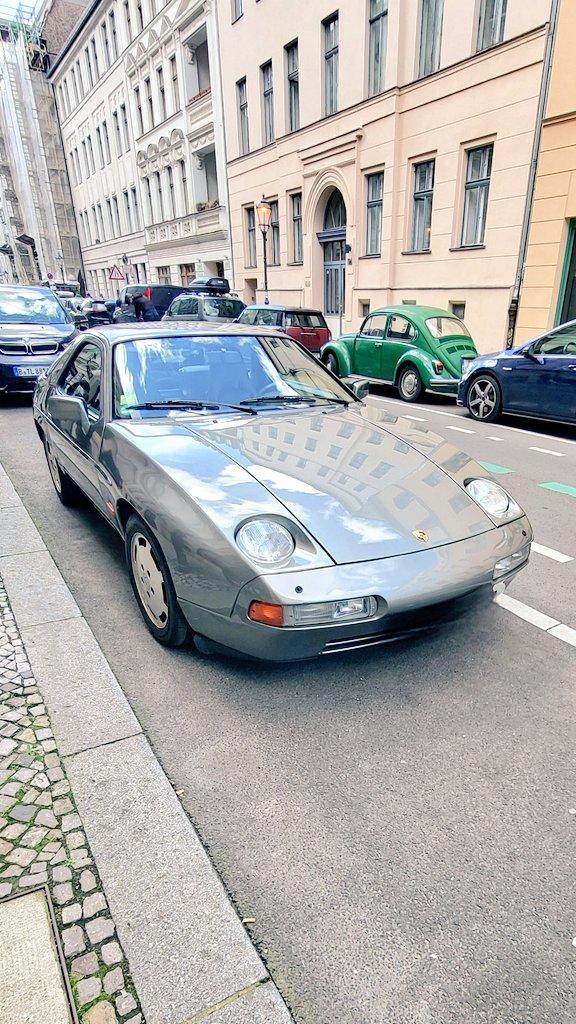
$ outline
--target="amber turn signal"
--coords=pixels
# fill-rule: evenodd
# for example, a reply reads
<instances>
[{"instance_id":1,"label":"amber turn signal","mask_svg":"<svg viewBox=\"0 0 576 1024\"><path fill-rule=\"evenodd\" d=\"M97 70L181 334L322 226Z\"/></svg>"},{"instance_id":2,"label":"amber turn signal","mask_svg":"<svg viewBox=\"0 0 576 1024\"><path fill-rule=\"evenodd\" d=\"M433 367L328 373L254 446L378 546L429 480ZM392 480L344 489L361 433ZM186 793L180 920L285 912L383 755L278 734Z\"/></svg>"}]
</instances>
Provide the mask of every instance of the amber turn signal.
<instances>
[{"instance_id":1,"label":"amber turn signal","mask_svg":"<svg viewBox=\"0 0 576 1024\"><path fill-rule=\"evenodd\" d=\"M253 621L273 626L282 626L284 622L283 606L257 601L252 601L248 610L248 617Z\"/></svg>"}]
</instances>

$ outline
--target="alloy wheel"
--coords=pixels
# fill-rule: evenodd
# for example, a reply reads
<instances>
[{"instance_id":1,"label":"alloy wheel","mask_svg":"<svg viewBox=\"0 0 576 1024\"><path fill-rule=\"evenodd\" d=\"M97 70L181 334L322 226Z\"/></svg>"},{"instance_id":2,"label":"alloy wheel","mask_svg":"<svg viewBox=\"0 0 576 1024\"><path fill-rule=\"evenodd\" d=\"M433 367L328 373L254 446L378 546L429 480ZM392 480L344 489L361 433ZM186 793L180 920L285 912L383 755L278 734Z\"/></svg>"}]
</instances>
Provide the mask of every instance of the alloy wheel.
<instances>
[{"instance_id":1,"label":"alloy wheel","mask_svg":"<svg viewBox=\"0 0 576 1024\"><path fill-rule=\"evenodd\" d=\"M470 411L477 419L488 419L494 412L498 404L498 395L495 383L491 380L487 378L481 378L473 382L470 388L467 405Z\"/></svg>"},{"instance_id":2,"label":"alloy wheel","mask_svg":"<svg viewBox=\"0 0 576 1024\"><path fill-rule=\"evenodd\" d=\"M135 533L132 539L131 548L131 557L134 581L143 607L150 620L157 628L162 629L168 624L168 608L164 576L157 562L151 545L147 538L140 533Z\"/></svg>"}]
</instances>

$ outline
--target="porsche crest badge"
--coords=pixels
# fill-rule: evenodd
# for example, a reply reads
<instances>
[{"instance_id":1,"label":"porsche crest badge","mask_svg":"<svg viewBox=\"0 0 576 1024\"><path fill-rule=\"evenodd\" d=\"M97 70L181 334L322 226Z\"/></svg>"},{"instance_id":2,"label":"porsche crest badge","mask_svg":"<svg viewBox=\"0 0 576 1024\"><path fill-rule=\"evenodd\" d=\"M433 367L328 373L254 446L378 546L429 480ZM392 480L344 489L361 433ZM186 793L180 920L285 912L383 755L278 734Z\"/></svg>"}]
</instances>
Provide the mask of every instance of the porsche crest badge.
<instances>
[{"instance_id":1,"label":"porsche crest badge","mask_svg":"<svg viewBox=\"0 0 576 1024\"><path fill-rule=\"evenodd\" d=\"M423 530L418 529L411 531L414 537L422 542L429 542L429 536L427 532Z\"/></svg>"}]
</instances>

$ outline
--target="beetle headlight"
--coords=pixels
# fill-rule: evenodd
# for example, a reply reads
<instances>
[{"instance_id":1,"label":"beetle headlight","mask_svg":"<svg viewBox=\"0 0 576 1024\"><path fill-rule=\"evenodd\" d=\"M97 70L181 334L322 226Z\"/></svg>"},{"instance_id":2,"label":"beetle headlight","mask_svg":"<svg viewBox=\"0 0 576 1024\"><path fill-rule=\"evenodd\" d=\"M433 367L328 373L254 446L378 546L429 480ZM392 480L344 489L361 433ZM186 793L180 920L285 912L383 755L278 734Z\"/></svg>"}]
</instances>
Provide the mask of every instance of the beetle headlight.
<instances>
[{"instance_id":1,"label":"beetle headlight","mask_svg":"<svg viewBox=\"0 0 576 1024\"><path fill-rule=\"evenodd\" d=\"M240 527L236 534L236 542L242 553L253 561L267 566L280 564L286 561L293 553L295 546L294 538L286 528L276 521L262 519L249 522Z\"/></svg>"},{"instance_id":2,"label":"beetle headlight","mask_svg":"<svg viewBox=\"0 0 576 1024\"><path fill-rule=\"evenodd\" d=\"M486 478L479 478L468 481L465 486L468 493L487 514L497 519L512 519L522 515L522 510L506 490L493 480Z\"/></svg>"}]
</instances>

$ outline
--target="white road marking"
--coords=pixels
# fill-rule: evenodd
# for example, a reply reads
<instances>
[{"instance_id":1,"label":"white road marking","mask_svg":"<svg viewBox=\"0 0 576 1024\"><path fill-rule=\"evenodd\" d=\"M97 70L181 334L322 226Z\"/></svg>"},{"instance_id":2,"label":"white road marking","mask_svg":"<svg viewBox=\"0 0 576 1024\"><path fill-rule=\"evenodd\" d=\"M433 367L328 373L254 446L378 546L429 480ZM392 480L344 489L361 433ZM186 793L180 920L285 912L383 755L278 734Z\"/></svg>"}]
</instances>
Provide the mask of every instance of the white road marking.
<instances>
[{"instance_id":1,"label":"white road marking","mask_svg":"<svg viewBox=\"0 0 576 1024\"><path fill-rule=\"evenodd\" d=\"M573 556L567 555L545 546L532 542L531 546L532 550L551 559L561 563L566 563L574 560Z\"/></svg>"},{"instance_id":2,"label":"white road marking","mask_svg":"<svg viewBox=\"0 0 576 1024\"><path fill-rule=\"evenodd\" d=\"M451 425L448 425L446 429L450 429L451 430L468 434L474 434L475 432L476 431L465 428L455 426Z\"/></svg>"},{"instance_id":3,"label":"white road marking","mask_svg":"<svg viewBox=\"0 0 576 1024\"><path fill-rule=\"evenodd\" d=\"M556 627L554 627L549 631L551 635L566 642L572 646L576 647L576 630L569 627L563 624L561 624Z\"/></svg>"},{"instance_id":4,"label":"white road marking","mask_svg":"<svg viewBox=\"0 0 576 1024\"><path fill-rule=\"evenodd\" d=\"M500 437L488 435L485 438L496 442L503 442L504 440L505 439Z\"/></svg>"},{"instance_id":5,"label":"white road marking","mask_svg":"<svg viewBox=\"0 0 576 1024\"><path fill-rule=\"evenodd\" d=\"M532 450L541 453L558 457L565 457L566 453L562 453L548 449L533 446L529 446L529 450Z\"/></svg>"},{"instance_id":6,"label":"white road marking","mask_svg":"<svg viewBox=\"0 0 576 1024\"><path fill-rule=\"evenodd\" d=\"M495 603L540 629L547 631L562 624L559 621L548 616L513 598L506 594L500 594L495 599Z\"/></svg>"},{"instance_id":7,"label":"white road marking","mask_svg":"<svg viewBox=\"0 0 576 1024\"><path fill-rule=\"evenodd\" d=\"M422 422L427 422L427 419L422 417L411 415L405 415L404 418L415 421Z\"/></svg>"}]
</instances>

